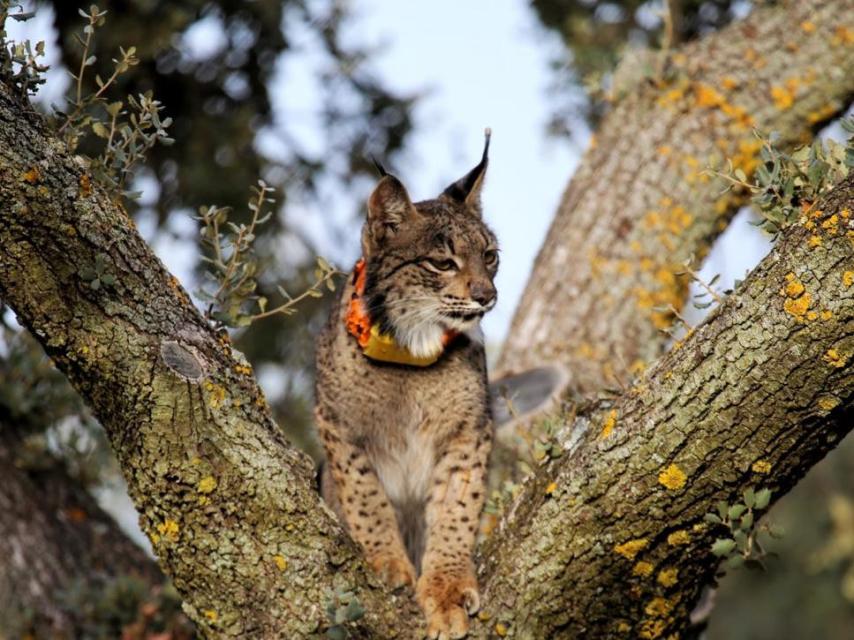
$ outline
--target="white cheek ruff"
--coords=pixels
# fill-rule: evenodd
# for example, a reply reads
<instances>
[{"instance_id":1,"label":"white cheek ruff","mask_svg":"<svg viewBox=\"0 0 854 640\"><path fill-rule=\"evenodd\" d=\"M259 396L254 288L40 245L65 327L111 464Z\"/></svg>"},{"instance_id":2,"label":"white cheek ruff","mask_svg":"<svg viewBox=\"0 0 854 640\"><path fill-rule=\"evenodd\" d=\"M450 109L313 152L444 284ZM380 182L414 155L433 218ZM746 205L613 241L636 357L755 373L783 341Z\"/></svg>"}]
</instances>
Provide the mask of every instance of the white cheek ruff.
<instances>
[{"instance_id":1,"label":"white cheek ruff","mask_svg":"<svg viewBox=\"0 0 854 640\"><path fill-rule=\"evenodd\" d=\"M395 326L395 337L398 343L407 349L415 356L420 358L433 356L441 352L444 348L444 342L445 328L434 322L426 322L410 326Z\"/></svg>"}]
</instances>

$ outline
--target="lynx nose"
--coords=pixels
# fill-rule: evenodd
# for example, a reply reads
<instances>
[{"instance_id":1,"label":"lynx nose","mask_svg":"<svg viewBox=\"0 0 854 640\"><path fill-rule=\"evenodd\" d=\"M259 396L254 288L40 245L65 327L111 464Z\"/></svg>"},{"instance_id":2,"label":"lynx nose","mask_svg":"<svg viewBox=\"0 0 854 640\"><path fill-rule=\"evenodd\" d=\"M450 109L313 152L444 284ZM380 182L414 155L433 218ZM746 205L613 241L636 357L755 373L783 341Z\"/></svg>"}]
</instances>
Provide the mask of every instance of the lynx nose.
<instances>
[{"instance_id":1,"label":"lynx nose","mask_svg":"<svg viewBox=\"0 0 854 640\"><path fill-rule=\"evenodd\" d=\"M497 293L493 284L488 282L478 282L470 285L470 297L483 306L487 306L495 301Z\"/></svg>"}]
</instances>

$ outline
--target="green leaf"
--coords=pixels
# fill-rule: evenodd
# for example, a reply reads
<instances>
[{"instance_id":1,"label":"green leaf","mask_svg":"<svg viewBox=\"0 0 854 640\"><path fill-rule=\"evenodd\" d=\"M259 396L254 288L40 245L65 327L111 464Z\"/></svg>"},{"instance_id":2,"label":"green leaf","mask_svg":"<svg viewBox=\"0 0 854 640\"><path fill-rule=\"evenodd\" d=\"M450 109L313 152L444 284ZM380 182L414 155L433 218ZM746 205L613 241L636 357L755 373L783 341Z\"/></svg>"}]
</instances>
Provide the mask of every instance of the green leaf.
<instances>
[{"instance_id":1,"label":"green leaf","mask_svg":"<svg viewBox=\"0 0 854 640\"><path fill-rule=\"evenodd\" d=\"M725 565L727 569L736 569L741 567L744 565L745 561L744 557L740 555L734 555L729 558L725 561Z\"/></svg>"},{"instance_id":2,"label":"green leaf","mask_svg":"<svg viewBox=\"0 0 854 640\"><path fill-rule=\"evenodd\" d=\"M330 640L346 640L347 635L346 630L342 627L337 625L327 629L326 633L326 637Z\"/></svg>"},{"instance_id":3,"label":"green leaf","mask_svg":"<svg viewBox=\"0 0 854 640\"><path fill-rule=\"evenodd\" d=\"M740 551L745 551L747 547L748 540L747 536L744 532L740 530L736 530L733 534L735 542L737 546Z\"/></svg>"},{"instance_id":4,"label":"green leaf","mask_svg":"<svg viewBox=\"0 0 854 640\"><path fill-rule=\"evenodd\" d=\"M743 496L745 505L749 508L753 508L755 504L755 490L751 487L744 491Z\"/></svg>"},{"instance_id":5,"label":"green leaf","mask_svg":"<svg viewBox=\"0 0 854 640\"><path fill-rule=\"evenodd\" d=\"M717 514L711 513L707 513L704 517L705 521L712 524L722 524L722 520Z\"/></svg>"},{"instance_id":6,"label":"green leaf","mask_svg":"<svg viewBox=\"0 0 854 640\"><path fill-rule=\"evenodd\" d=\"M353 598L346 607L345 613L347 621L354 621L358 620L364 616L365 610L362 606L357 598Z\"/></svg>"},{"instance_id":7,"label":"green leaf","mask_svg":"<svg viewBox=\"0 0 854 640\"><path fill-rule=\"evenodd\" d=\"M105 139L109 138L109 131L101 122L95 121L92 125L92 129L93 133L98 136Z\"/></svg>"},{"instance_id":8,"label":"green leaf","mask_svg":"<svg viewBox=\"0 0 854 640\"><path fill-rule=\"evenodd\" d=\"M736 544L735 540L727 538L718 538L713 544L711 550L714 555L720 557L727 556L736 548Z\"/></svg>"},{"instance_id":9,"label":"green leaf","mask_svg":"<svg viewBox=\"0 0 854 640\"><path fill-rule=\"evenodd\" d=\"M123 106L123 104L121 101L117 101L108 104L105 108L108 113L111 117L117 117Z\"/></svg>"},{"instance_id":10,"label":"green leaf","mask_svg":"<svg viewBox=\"0 0 854 640\"><path fill-rule=\"evenodd\" d=\"M722 520L726 519L728 514L729 506L725 501L719 501L717 505L717 510L719 515Z\"/></svg>"},{"instance_id":11,"label":"green leaf","mask_svg":"<svg viewBox=\"0 0 854 640\"><path fill-rule=\"evenodd\" d=\"M755 508L759 510L765 509L769 505L772 493L768 488L763 489L756 493L756 497Z\"/></svg>"},{"instance_id":12,"label":"green leaf","mask_svg":"<svg viewBox=\"0 0 854 640\"><path fill-rule=\"evenodd\" d=\"M753 527L754 521L754 517L752 513L746 513L741 519L740 527L744 531L749 531Z\"/></svg>"},{"instance_id":13,"label":"green leaf","mask_svg":"<svg viewBox=\"0 0 854 640\"><path fill-rule=\"evenodd\" d=\"M735 504L729 508L728 515L729 520L736 520L746 511L747 507L742 504Z\"/></svg>"}]
</instances>

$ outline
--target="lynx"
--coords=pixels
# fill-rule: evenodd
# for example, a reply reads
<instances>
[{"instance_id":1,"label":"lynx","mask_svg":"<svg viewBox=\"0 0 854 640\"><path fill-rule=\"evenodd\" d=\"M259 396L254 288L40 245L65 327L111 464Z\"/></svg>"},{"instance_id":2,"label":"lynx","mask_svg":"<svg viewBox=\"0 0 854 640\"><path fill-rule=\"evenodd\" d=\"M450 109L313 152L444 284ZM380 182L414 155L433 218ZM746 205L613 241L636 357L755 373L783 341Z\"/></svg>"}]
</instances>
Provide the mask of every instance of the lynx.
<instances>
[{"instance_id":1,"label":"lynx","mask_svg":"<svg viewBox=\"0 0 854 640\"><path fill-rule=\"evenodd\" d=\"M484 496L487 462L493 438L484 350L478 322L496 303L494 280L499 260L495 236L483 221L480 196L488 160L489 132L480 164L434 199L413 203L399 179L385 172L370 196L361 241L362 257L349 277L317 342L316 424L328 459L321 478L323 496L338 514L376 572L393 588L411 585L426 616L429 638L460 638L466 635L470 616L480 607L472 556Z\"/></svg>"}]
</instances>

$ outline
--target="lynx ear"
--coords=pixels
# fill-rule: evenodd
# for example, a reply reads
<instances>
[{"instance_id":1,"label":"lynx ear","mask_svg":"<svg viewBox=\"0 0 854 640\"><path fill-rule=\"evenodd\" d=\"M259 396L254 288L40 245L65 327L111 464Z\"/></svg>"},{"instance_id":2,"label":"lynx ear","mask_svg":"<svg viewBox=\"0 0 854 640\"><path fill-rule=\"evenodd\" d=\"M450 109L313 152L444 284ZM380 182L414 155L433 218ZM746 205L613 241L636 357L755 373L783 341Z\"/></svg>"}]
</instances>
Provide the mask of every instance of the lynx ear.
<instances>
[{"instance_id":1,"label":"lynx ear","mask_svg":"<svg viewBox=\"0 0 854 640\"><path fill-rule=\"evenodd\" d=\"M367 222L363 236L363 251L369 253L369 248L374 248L397 233L401 225L415 214L415 209L403 184L394 176L390 174L385 174L373 191L368 200L368 211Z\"/></svg>"},{"instance_id":2,"label":"lynx ear","mask_svg":"<svg viewBox=\"0 0 854 640\"><path fill-rule=\"evenodd\" d=\"M480 163L460 179L450 185L443 191L442 196L465 205L477 215L481 215L481 201L480 196L488 163L488 153L491 135L491 129L487 128L485 132L485 140L483 154Z\"/></svg>"}]
</instances>

